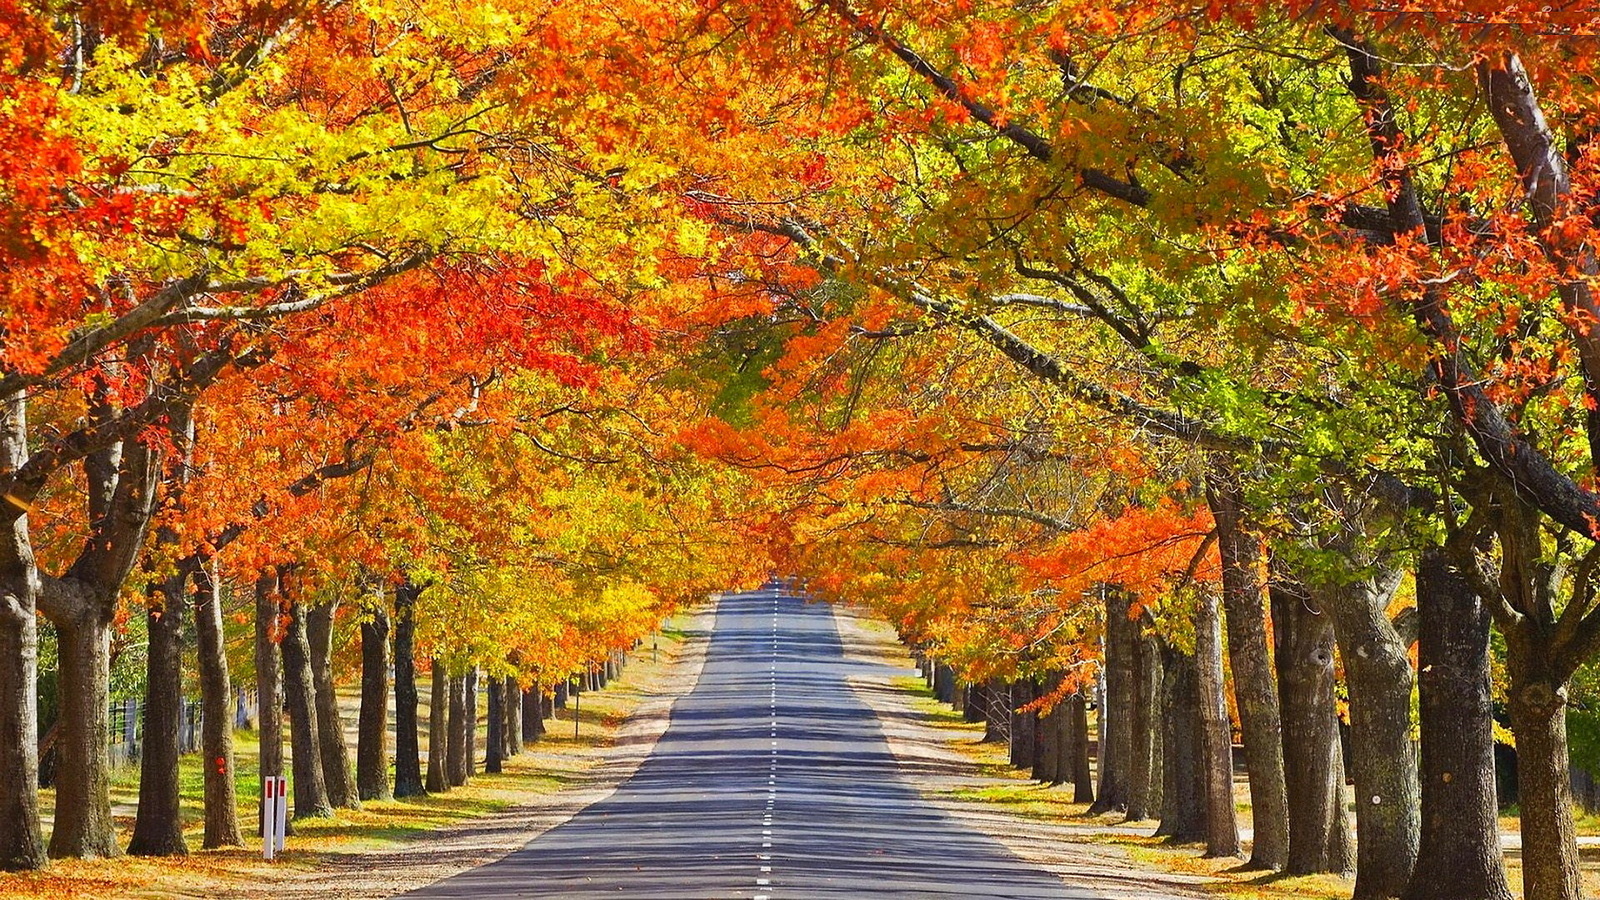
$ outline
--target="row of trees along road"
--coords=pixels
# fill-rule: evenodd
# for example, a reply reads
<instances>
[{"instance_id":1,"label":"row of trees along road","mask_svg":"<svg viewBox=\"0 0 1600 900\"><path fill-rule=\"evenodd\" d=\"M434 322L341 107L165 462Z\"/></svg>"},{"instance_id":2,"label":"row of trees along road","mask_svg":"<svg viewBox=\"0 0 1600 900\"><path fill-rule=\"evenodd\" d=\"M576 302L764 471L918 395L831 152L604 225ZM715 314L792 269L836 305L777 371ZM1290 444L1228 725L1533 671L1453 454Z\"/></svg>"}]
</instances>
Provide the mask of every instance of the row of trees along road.
<instances>
[{"instance_id":1,"label":"row of trees along road","mask_svg":"<svg viewBox=\"0 0 1600 900\"><path fill-rule=\"evenodd\" d=\"M1236 710L1250 781L1254 866L1298 872L1355 870L1355 897L1508 897L1495 816L1492 712L1498 702L1515 738L1526 898L1579 896L1566 729L1570 679L1596 650L1596 408L1593 89L1582 13L1466 2L1428 11L1365 4L1214 7L978 4L923 10L892 4L828 2L813 8L751 3L706 14L704 29L774 61L784 85L814 85L818 194L794 198L711 189L698 196L722 222L773 238L814 271L789 283L795 321L773 339L770 395L761 402L764 446L713 421L702 431L724 460L777 474L809 516L795 535L798 557L826 589L868 596L961 683L1035 679L1053 710L1103 672L1107 721L1098 805L1140 817L1162 809L1219 855L1237 850L1227 783L1228 709ZM1491 693L1490 629L1504 638L1504 681ZM1348 698L1349 772L1338 754L1339 687ZM1353 783L1356 844L1339 787ZM1172 782L1175 807L1153 806L1151 792ZM1158 737L1202 756L1151 751ZM1180 732L1161 735L1158 702Z\"/></svg>"},{"instance_id":2,"label":"row of trees along road","mask_svg":"<svg viewBox=\"0 0 1600 900\"><path fill-rule=\"evenodd\" d=\"M776 559L832 593L869 599L951 678L1056 718L1033 729L1047 775L1091 787L1080 765L1085 690L1102 679L1106 714L1095 801L1230 854L1239 849L1225 783L1235 714L1249 776L1255 867L1354 873L1357 898L1510 897L1496 835L1492 714L1498 702L1516 742L1527 899L1579 896L1566 729L1570 683L1598 645L1600 354L1594 327L1595 82L1585 13L1541 4L1105 4L695 2L432 4L74 7L13 3L4 7L4 196L0 601L0 858L14 868L43 862L37 811L36 613L48 618L60 644L57 857L116 853L106 794L106 671L129 607L147 618L151 685L172 683L179 610L194 610L207 692L226 684L219 598L255 595L262 672L282 654L286 705L306 725L335 596L391 616L396 646L438 661L436 679L479 668L524 684L631 641L666 605ZM1490 680L1493 633L1504 641L1503 682ZM1354 849L1340 785L1354 784ZM402 707L416 674L397 666Z\"/></svg>"},{"instance_id":3,"label":"row of trees along road","mask_svg":"<svg viewBox=\"0 0 1600 900\"><path fill-rule=\"evenodd\" d=\"M574 11L509 28L485 10L353 8L343 4L88 5L69 11L27 2L0 7L0 127L14 148L0 174L0 398L0 517L0 864L12 869L123 852L109 801L108 675L117 656L145 643L145 740L132 852L184 852L178 813L177 723L186 629L195 630L205 726L206 847L238 843L228 702L237 681L256 682L266 723L292 722L296 816L389 791L384 747L366 739L351 775L331 690L353 623L360 623L366 736L380 736L385 645L391 642L399 716L394 793L420 793L416 678L442 679L434 701L462 696L458 675L483 670L488 694L508 717L522 688L541 691L631 645L683 601L765 569L731 530L743 492L670 441L671 423L704 408L698 384L672 379L672 339L720 318L716 302L683 277L705 248L707 226L680 214L650 141L593 112L585 73L532 75L592 26L595 48L616 43L618 24ZM41 735L36 704L40 616L57 647L55 721ZM39 753L52 757L56 803L47 846L39 823ZM281 728L262 729L263 767L282 767ZM240 653L239 620L254 622L252 651Z\"/></svg>"}]
</instances>

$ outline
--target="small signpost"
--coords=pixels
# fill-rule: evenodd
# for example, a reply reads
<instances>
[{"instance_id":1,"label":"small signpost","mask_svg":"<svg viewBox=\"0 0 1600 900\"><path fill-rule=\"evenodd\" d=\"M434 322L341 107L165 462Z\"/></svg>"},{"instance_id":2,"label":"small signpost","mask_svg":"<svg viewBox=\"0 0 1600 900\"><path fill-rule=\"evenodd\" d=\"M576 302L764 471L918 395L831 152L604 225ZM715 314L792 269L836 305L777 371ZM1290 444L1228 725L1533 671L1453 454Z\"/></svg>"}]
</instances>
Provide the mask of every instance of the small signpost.
<instances>
[{"instance_id":1,"label":"small signpost","mask_svg":"<svg viewBox=\"0 0 1600 900\"><path fill-rule=\"evenodd\" d=\"M262 850L264 859L271 860L284 849L287 821L287 778L283 776L262 776Z\"/></svg>"}]
</instances>

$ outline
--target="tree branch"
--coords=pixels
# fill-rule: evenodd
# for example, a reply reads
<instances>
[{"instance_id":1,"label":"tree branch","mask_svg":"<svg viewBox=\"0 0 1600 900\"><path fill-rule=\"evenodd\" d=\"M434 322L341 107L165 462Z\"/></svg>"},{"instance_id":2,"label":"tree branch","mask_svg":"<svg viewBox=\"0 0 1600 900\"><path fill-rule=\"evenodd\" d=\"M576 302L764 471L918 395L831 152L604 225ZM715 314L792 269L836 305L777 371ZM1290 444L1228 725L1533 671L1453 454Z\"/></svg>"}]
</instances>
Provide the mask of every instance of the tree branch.
<instances>
[{"instance_id":1,"label":"tree branch","mask_svg":"<svg viewBox=\"0 0 1600 900\"><path fill-rule=\"evenodd\" d=\"M973 505L950 501L944 502L917 501L906 498L885 499L886 503L931 511L967 514L990 517L1009 518L1032 522L1062 533L1080 530L1083 526L1034 510L1023 508L991 507Z\"/></svg>"},{"instance_id":2,"label":"tree branch","mask_svg":"<svg viewBox=\"0 0 1600 900\"><path fill-rule=\"evenodd\" d=\"M1444 303L1444 285L1435 280L1424 283L1414 299L1403 300L1421 332L1435 345L1430 367L1456 418L1484 458L1511 484L1517 494L1558 522L1595 540L1600 534L1600 496L1579 486L1515 430L1464 354L1464 342ZM1351 70L1350 89L1364 113L1369 140L1388 184L1390 218L1396 235L1425 235L1425 219L1409 167L1400 154L1404 141L1392 104L1381 85L1381 63L1372 48L1344 29L1330 28L1329 33L1345 47Z\"/></svg>"}]
</instances>

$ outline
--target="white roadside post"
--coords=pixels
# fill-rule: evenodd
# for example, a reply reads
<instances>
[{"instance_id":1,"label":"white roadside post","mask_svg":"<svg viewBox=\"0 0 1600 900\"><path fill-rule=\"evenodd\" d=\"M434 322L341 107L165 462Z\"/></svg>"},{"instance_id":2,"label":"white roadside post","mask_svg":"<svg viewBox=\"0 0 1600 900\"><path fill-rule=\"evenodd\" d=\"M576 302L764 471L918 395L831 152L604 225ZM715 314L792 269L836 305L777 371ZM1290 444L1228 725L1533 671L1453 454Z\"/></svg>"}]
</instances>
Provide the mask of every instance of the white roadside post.
<instances>
[{"instance_id":1,"label":"white roadside post","mask_svg":"<svg viewBox=\"0 0 1600 900\"><path fill-rule=\"evenodd\" d=\"M276 779L271 776L262 776L262 799L261 830L263 859L270 861L274 859L276 847Z\"/></svg>"},{"instance_id":2,"label":"white roadside post","mask_svg":"<svg viewBox=\"0 0 1600 900\"><path fill-rule=\"evenodd\" d=\"M275 778L277 785L277 794L275 815L276 831L275 839L276 850L280 852L284 850L287 830L287 793L288 779L282 775Z\"/></svg>"},{"instance_id":3,"label":"white roadside post","mask_svg":"<svg viewBox=\"0 0 1600 900\"><path fill-rule=\"evenodd\" d=\"M263 794L262 817L262 850L264 859L269 861L275 859L276 854L284 850L287 818L287 779L282 776L263 776L262 781Z\"/></svg>"}]
</instances>

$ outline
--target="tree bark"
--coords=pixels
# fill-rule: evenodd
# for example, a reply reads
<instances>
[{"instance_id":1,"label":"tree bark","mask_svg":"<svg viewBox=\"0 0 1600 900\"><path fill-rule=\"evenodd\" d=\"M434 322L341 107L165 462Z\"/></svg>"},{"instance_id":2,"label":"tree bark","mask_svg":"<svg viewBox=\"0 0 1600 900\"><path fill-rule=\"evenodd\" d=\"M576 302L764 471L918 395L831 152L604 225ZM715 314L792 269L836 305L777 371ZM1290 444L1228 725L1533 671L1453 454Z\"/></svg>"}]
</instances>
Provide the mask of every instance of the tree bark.
<instances>
[{"instance_id":1,"label":"tree bark","mask_svg":"<svg viewBox=\"0 0 1600 900\"><path fill-rule=\"evenodd\" d=\"M332 630L337 601L312 607L306 610L306 627L318 724L318 747L330 804L338 808L360 808L360 803L346 743L344 725L332 676Z\"/></svg>"},{"instance_id":2,"label":"tree bark","mask_svg":"<svg viewBox=\"0 0 1600 900\"><path fill-rule=\"evenodd\" d=\"M40 585L25 513L13 504L0 502L0 629L0 868L9 871L38 869L45 865L46 857L38 806L37 601ZM0 399L0 471L16 471L28 458L25 392L19 390Z\"/></svg>"},{"instance_id":3,"label":"tree bark","mask_svg":"<svg viewBox=\"0 0 1600 900\"><path fill-rule=\"evenodd\" d=\"M478 686L479 676L477 668L473 666L467 670L464 680L465 742L464 758L467 778L477 774L477 754L479 707Z\"/></svg>"},{"instance_id":4,"label":"tree bark","mask_svg":"<svg viewBox=\"0 0 1600 900\"><path fill-rule=\"evenodd\" d=\"M1068 729L1070 737L1067 763L1069 776L1074 783L1074 803L1094 803L1094 789L1089 750L1089 734L1087 718L1087 702L1081 690L1068 698Z\"/></svg>"},{"instance_id":5,"label":"tree bark","mask_svg":"<svg viewBox=\"0 0 1600 900\"><path fill-rule=\"evenodd\" d=\"M142 713L144 733L140 769L138 808L128 850L129 854L149 856L186 855L189 849L184 838L180 810L179 752L180 708L182 701L182 667L184 588L187 578L181 573L152 586L147 596L147 676Z\"/></svg>"},{"instance_id":6,"label":"tree bark","mask_svg":"<svg viewBox=\"0 0 1600 900\"><path fill-rule=\"evenodd\" d=\"M953 674L950 667L942 663L936 663L934 669L934 679L933 692L935 699L941 703L949 703L953 695Z\"/></svg>"},{"instance_id":7,"label":"tree bark","mask_svg":"<svg viewBox=\"0 0 1600 900\"><path fill-rule=\"evenodd\" d=\"M1060 719L1064 709L1059 702L1053 709L1038 716L1035 726L1039 734L1039 745L1040 751L1034 761L1032 776L1035 780L1048 785L1059 783L1059 772L1062 753ZM1043 693L1051 692L1060 683L1061 675L1054 674L1047 677L1043 686Z\"/></svg>"},{"instance_id":8,"label":"tree bark","mask_svg":"<svg viewBox=\"0 0 1600 900\"><path fill-rule=\"evenodd\" d=\"M254 655L258 701L258 738L260 775L264 777L284 775L282 734L283 702L281 683L279 616L278 577L272 569L263 569L255 584L256 615L255 620ZM258 826L266 813L258 797Z\"/></svg>"},{"instance_id":9,"label":"tree bark","mask_svg":"<svg viewBox=\"0 0 1600 900\"><path fill-rule=\"evenodd\" d=\"M1161 819L1155 835L1167 837L1172 843L1196 843L1206 839L1205 794L1202 783L1202 756L1198 674L1195 657L1169 646L1164 648L1166 676L1163 689L1164 764L1162 770L1164 801Z\"/></svg>"},{"instance_id":10,"label":"tree bark","mask_svg":"<svg viewBox=\"0 0 1600 900\"><path fill-rule=\"evenodd\" d=\"M1222 566L1222 602L1226 612L1227 645L1247 769L1254 837L1247 868L1278 870L1286 866L1289 850L1289 810L1279 698L1268 641L1266 622L1266 599L1260 577L1262 558L1260 542L1245 520L1247 513L1237 467L1229 454L1212 453L1207 478L1207 500L1217 528L1219 553Z\"/></svg>"},{"instance_id":11,"label":"tree bark","mask_svg":"<svg viewBox=\"0 0 1600 900\"><path fill-rule=\"evenodd\" d=\"M1200 723L1201 772L1204 798L1206 857L1239 856L1241 850L1233 799L1233 775L1231 730L1224 690L1220 611L1217 597L1207 589L1198 593L1194 617L1196 640L1195 664Z\"/></svg>"},{"instance_id":12,"label":"tree bark","mask_svg":"<svg viewBox=\"0 0 1600 900\"><path fill-rule=\"evenodd\" d=\"M371 612L370 618L361 624L362 674L362 688L358 724L356 775L358 798L362 800L385 800L391 797L388 773L389 636L389 618L380 602ZM414 746L415 726L414 721L412 732ZM413 716L415 709L415 700L413 696Z\"/></svg>"},{"instance_id":13,"label":"tree bark","mask_svg":"<svg viewBox=\"0 0 1600 900\"><path fill-rule=\"evenodd\" d=\"M406 580L395 588L395 619L394 660L396 715L396 748L394 797L407 797L425 794L420 760L418 711L418 690L416 684L414 646L415 604L421 589Z\"/></svg>"},{"instance_id":14,"label":"tree bark","mask_svg":"<svg viewBox=\"0 0 1600 900\"><path fill-rule=\"evenodd\" d=\"M535 743L545 733L544 714L544 699L540 685L536 681L523 694L522 738L525 744Z\"/></svg>"},{"instance_id":15,"label":"tree bark","mask_svg":"<svg viewBox=\"0 0 1600 900\"><path fill-rule=\"evenodd\" d=\"M1045 742L1047 734L1047 729L1043 723L1043 717L1036 711L1031 718L1031 744L1027 767L1031 769L1037 769L1045 752ZM1031 695L1037 700L1047 695L1044 686L1036 677L1030 681Z\"/></svg>"},{"instance_id":16,"label":"tree bark","mask_svg":"<svg viewBox=\"0 0 1600 900\"><path fill-rule=\"evenodd\" d=\"M434 658L432 662L429 733L429 753L426 788L427 792L434 793L448 791L450 787L448 745L448 709L451 690L451 682L442 659Z\"/></svg>"},{"instance_id":17,"label":"tree bark","mask_svg":"<svg viewBox=\"0 0 1600 900\"><path fill-rule=\"evenodd\" d=\"M1482 598L1445 548L1426 548L1420 555L1417 572L1419 623L1418 658L1421 738L1421 833L1417 863L1402 900L1512 900L1499 841L1492 722L1492 694L1489 655L1490 613Z\"/></svg>"},{"instance_id":18,"label":"tree bark","mask_svg":"<svg viewBox=\"0 0 1600 900\"><path fill-rule=\"evenodd\" d=\"M1331 615L1338 650L1344 666L1349 697L1351 772L1355 794L1357 846L1355 900L1375 900L1399 896L1409 882L1420 838L1420 788L1416 749L1411 737L1412 671L1407 648L1385 613L1399 580L1396 572L1386 571L1370 580L1316 590L1323 610Z\"/></svg>"},{"instance_id":19,"label":"tree bark","mask_svg":"<svg viewBox=\"0 0 1600 900\"><path fill-rule=\"evenodd\" d=\"M1008 741L1009 717L1006 705L1009 699L1009 688L1002 679L991 679L984 688L982 715L986 725L983 743Z\"/></svg>"},{"instance_id":20,"label":"tree bark","mask_svg":"<svg viewBox=\"0 0 1600 900\"><path fill-rule=\"evenodd\" d=\"M1289 578L1277 577L1270 586L1283 726L1284 755L1289 789L1289 851L1286 872L1297 875L1327 872L1346 874L1354 865L1345 803L1343 754L1339 738L1335 693L1334 638L1330 617L1315 607L1310 593Z\"/></svg>"},{"instance_id":21,"label":"tree bark","mask_svg":"<svg viewBox=\"0 0 1600 900\"><path fill-rule=\"evenodd\" d=\"M1507 660L1512 679L1510 702L1511 726L1516 738L1523 847L1523 895L1526 900L1577 900L1582 894L1568 757L1568 741L1566 727L1567 685L1537 678L1539 663L1523 659L1514 649Z\"/></svg>"},{"instance_id":22,"label":"tree bark","mask_svg":"<svg viewBox=\"0 0 1600 900\"><path fill-rule=\"evenodd\" d=\"M522 692L515 676L506 676L503 682L503 699L505 715L502 730L504 738L502 754L506 759L522 754Z\"/></svg>"},{"instance_id":23,"label":"tree bark","mask_svg":"<svg viewBox=\"0 0 1600 900\"><path fill-rule=\"evenodd\" d=\"M202 747L204 818L203 849L243 845L238 821L234 766L232 701L233 692L227 658L220 591L207 559L201 558L195 572L195 608L197 643L197 661L202 709Z\"/></svg>"},{"instance_id":24,"label":"tree bark","mask_svg":"<svg viewBox=\"0 0 1600 900\"><path fill-rule=\"evenodd\" d=\"M446 779L451 786L459 786L467 783L469 772L466 758L468 751L467 737L469 730L467 723L466 690L466 679L464 675L451 675L448 680L448 734L446 764Z\"/></svg>"},{"instance_id":25,"label":"tree bark","mask_svg":"<svg viewBox=\"0 0 1600 900\"><path fill-rule=\"evenodd\" d=\"M39 869L45 865L46 857L38 807L37 642L37 622L34 607L37 580L31 574L31 548L27 548L28 565L18 567L10 557L16 555L18 545L26 548L25 521L14 520L5 538L6 550L0 552L0 869L11 871Z\"/></svg>"},{"instance_id":26,"label":"tree bark","mask_svg":"<svg viewBox=\"0 0 1600 900\"><path fill-rule=\"evenodd\" d=\"M1134 707L1130 720L1131 740L1128 804L1125 821L1132 822L1141 821L1159 814L1162 789L1161 782L1159 712L1161 677L1160 649L1157 641L1143 634L1139 624L1135 622Z\"/></svg>"},{"instance_id":27,"label":"tree bark","mask_svg":"<svg viewBox=\"0 0 1600 900\"><path fill-rule=\"evenodd\" d=\"M1116 586L1103 586L1105 609L1104 671L1105 675L1105 702L1100 715L1102 738L1099 750L1099 776L1098 797L1088 812L1126 811L1130 798L1130 769L1133 763L1133 734L1132 719L1136 710L1136 644L1139 626L1130 617L1133 597Z\"/></svg>"},{"instance_id":28,"label":"tree bark","mask_svg":"<svg viewBox=\"0 0 1600 900\"><path fill-rule=\"evenodd\" d=\"M102 605L97 603L78 622L58 622L60 661L59 675L61 732L56 745L59 760L56 810L48 854L55 858L108 858L121 855L110 805L109 739L106 720L109 703L110 619L101 615Z\"/></svg>"},{"instance_id":29,"label":"tree bark","mask_svg":"<svg viewBox=\"0 0 1600 900\"><path fill-rule=\"evenodd\" d=\"M498 678L489 678L487 685L487 716L486 755L484 771L490 774L499 774L502 770L504 743L504 683Z\"/></svg>"},{"instance_id":30,"label":"tree bark","mask_svg":"<svg viewBox=\"0 0 1600 900\"><path fill-rule=\"evenodd\" d=\"M289 713L292 754L292 772L294 803L294 818L329 817L332 811L319 752L320 743L314 684L307 633L307 609L296 600L291 600L288 611L287 631L280 646L284 668L285 704Z\"/></svg>"},{"instance_id":31,"label":"tree bark","mask_svg":"<svg viewBox=\"0 0 1600 900\"><path fill-rule=\"evenodd\" d=\"M1026 679L1019 679L1012 683L1011 690L1012 717L1010 730L1012 739L1009 748L1009 760L1011 765L1017 768L1031 768L1035 746L1034 733L1037 722L1037 713L1030 711L1021 711L1021 708L1032 702L1034 695L1032 682Z\"/></svg>"}]
</instances>

